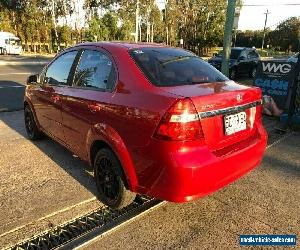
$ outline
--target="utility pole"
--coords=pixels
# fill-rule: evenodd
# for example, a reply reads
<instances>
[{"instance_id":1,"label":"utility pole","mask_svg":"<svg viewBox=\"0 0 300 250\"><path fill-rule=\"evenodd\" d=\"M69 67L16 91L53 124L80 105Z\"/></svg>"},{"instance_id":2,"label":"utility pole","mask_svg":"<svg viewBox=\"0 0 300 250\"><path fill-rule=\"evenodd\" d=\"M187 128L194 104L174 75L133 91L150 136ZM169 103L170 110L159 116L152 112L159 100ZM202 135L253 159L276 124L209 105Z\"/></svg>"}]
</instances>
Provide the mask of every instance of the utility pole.
<instances>
[{"instance_id":1,"label":"utility pole","mask_svg":"<svg viewBox=\"0 0 300 250\"><path fill-rule=\"evenodd\" d=\"M135 42L138 42L138 39L139 35L138 37L139 29L139 0L137 0L136 7L136 13L135 28Z\"/></svg>"},{"instance_id":2,"label":"utility pole","mask_svg":"<svg viewBox=\"0 0 300 250\"><path fill-rule=\"evenodd\" d=\"M168 46L169 42L169 36L168 21L168 15L167 11L168 7L168 0L165 0L165 24L166 28L165 26L166 32L166 43Z\"/></svg>"},{"instance_id":3,"label":"utility pole","mask_svg":"<svg viewBox=\"0 0 300 250\"><path fill-rule=\"evenodd\" d=\"M262 45L261 49L264 49L264 45L265 39L266 28L268 17L268 16L270 13L267 8L267 11L263 14L265 14L265 20L263 34Z\"/></svg>"},{"instance_id":4,"label":"utility pole","mask_svg":"<svg viewBox=\"0 0 300 250\"><path fill-rule=\"evenodd\" d=\"M229 60L231 48L232 38L232 33L234 20L235 10L236 0L228 0L227 11L226 19L224 36L223 43L223 53L221 69L222 73L226 75L227 77L229 74L229 67L228 69L229 64Z\"/></svg>"}]
</instances>

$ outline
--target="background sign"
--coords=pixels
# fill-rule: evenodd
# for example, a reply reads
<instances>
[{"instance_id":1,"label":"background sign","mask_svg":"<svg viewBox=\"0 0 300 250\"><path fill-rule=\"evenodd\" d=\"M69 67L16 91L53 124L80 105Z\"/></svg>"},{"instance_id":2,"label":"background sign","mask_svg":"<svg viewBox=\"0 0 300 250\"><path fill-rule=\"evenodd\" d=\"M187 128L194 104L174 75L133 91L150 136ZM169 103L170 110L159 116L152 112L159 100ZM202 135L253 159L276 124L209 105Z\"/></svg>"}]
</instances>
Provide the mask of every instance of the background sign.
<instances>
[{"instance_id":1,"label":"background sign","mask_svg":"<svg viewBox=\"0 0 300 250\"><path fill-rule=\"evenodd\" d=\"M257 67L256 75L254 81L254 85L262 89L263 95L267 95L272 97L275 102L280 109L287 109L286 104L288 93L289 87L293 84L294 76L294 72L295 64L293 63L272 61L260 61Z\"/></svg>"}]
</instances>

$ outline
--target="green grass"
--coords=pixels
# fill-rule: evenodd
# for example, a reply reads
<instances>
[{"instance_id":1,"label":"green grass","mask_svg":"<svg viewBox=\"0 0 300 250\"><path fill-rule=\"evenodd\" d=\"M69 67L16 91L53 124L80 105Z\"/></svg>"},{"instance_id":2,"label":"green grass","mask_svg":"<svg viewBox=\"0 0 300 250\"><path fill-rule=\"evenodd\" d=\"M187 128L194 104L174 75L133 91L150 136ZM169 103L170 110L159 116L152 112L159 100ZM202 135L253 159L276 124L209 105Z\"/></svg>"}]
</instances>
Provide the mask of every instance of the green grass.
<instances>
[{"instance_id":1,"label":"green grass","mask_svg":"<svg viewBox=\"0 0 300 250\"><path fill-rule=\"evenodd\" d=\"M258 48L256 49L258 53L259 53L261 57L275 57L273 56L280 57L284 57L292 55L294 53L288 53L280 51L278 51L271 49L263 49L265 50L259 49Z\"/></svg>"},{"instance_id":2,"label":"green grass","mask_svg":"<svg viewBox=\"0 0 300 250\"><path fill-rule=\"evenodd\" d=\"M263 50L259 48L256 48L257 51L261 57L285 57L295 54L293 53L288 53L280 51L279 51L272 49L265 49ZM224 48L220 47L216 47L211 49L209 54L212 56L215 53L217 53Z\"/></svg>"}]
</instances>

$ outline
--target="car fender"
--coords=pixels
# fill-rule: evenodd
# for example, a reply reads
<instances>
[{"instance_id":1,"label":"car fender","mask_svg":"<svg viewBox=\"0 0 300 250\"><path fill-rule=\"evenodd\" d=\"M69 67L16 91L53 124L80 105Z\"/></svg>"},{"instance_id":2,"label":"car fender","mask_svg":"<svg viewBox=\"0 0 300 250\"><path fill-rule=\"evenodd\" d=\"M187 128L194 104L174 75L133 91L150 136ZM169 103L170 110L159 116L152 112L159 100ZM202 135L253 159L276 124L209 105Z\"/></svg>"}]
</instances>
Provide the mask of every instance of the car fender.
<instances>
[{"instance_id":1,"label":"car fender","mask_svg":"<svg viewBox=\"0 0 300 250\"><path fill-rule=\"evenodd\" d=\"M101 141L107 144L111 148L118 158L123 168L124 173L131 191L136 191L137 185L137 178L135 169L131 158L127 148L124 142L121 137L116 130L109 125L104 123L99 123L93 125L87 135L87 141L86 143L87 147L88 157L90 165L94 165L91 161L91 150L90 150L92 146L95 141Z\"/></svg>"}]
</instances>

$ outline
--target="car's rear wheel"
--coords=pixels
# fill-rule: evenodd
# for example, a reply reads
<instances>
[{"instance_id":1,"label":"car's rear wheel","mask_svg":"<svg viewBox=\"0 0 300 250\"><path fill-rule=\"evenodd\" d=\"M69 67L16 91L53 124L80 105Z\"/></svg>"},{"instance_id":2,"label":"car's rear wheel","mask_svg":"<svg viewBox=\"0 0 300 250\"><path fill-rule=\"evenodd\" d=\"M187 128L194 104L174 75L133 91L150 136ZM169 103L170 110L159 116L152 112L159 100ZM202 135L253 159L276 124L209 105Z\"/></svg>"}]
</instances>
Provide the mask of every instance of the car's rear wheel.
<instances>
[{"instance_id":1,"label":"car's rear wheel","mask_svg":"<svg viewBox=\"0 0 300 250\"><path fill-rule=\"evenodd\" d=\"M249 75L251 78L255 78L256 72L256 67L255 67L250 71Z\"/></svg>"},{"instance_id":2,"label":"car's rear wheel","mask_svg":"<svg viewBox=\"0 0 300 250\"><path fill-rule=\"evenodd\" d=\"M136 194L128 190L127 190L121 177L118 173L120 173L121 165L119 161L115 155L111 150L107 148L103 148L97 153L94 162L94 173L97 187L98 191L98 197L101 202L110 207L116 209L120 209L132 203L136 196Z\"/></svg>"},{"instance_id":3,"label":"car's rear wheel","mask_svg":"<svg viewBox=\"0 0 300 250\"><path fill-rule=\"evenodd\" d=\"M36 140L42 137L42 133L38 128L35 121L31 108L30 109L29 105L26 105L24 109L24 112L25 126L28 137L31 140Z\"/></svg>"},{"instance_id":4,"label":"car's rear wheel","mask_svg":"<svg viewBox=\"0 0 300 250\"><path fill-rule=\"evenodd\" d=\"M237 72L235 68L233 68L229 70L229 78L233 80L235 80L237 75Z\"/></svg>"}]
</instances>

